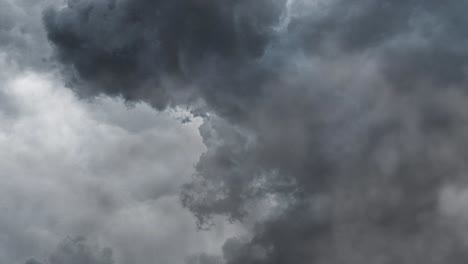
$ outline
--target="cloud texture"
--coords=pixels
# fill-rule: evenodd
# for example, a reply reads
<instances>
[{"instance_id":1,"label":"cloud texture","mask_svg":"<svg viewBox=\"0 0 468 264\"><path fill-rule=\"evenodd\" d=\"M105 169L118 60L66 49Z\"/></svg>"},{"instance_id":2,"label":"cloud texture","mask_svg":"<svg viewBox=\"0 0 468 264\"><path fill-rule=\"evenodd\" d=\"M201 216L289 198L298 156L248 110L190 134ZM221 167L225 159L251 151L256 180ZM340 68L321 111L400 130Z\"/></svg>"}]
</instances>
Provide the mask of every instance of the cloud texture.
<instances>
[{"instance_id":1,"label":"cloud texture","mask_svg":"<svg viewBox=\"0 0 468 264\"><path fill-rule=\"evenodd\" d=\"M233 226L220 225L208 233L197 232L192 215L179 203L179 186L188 181L200 154L204 148L197 129L202 120L192 117L192 122L182 124L180 120L192 116L181 108L160 112L143 103L129 104L120 98L99 97L92 100L79 100L71 90L65 88L62 80L50 64L37 64L28 56L31 52L40 58L41 54L31 46L13 46L0 46L0 141L0 263L23 264L31 258L30 263L82 263L83 258L102 262L99 245L112 248L114 263L154 263L155 259L160 263L184 263L187 257L200 254L215 254L220 251L220 244L226 236L237 232ZM40 25L42 8L32 12L31 7L15 1L15 7L31 15L30 20ZM20 37L41 44L41 33L35 32ZM32 26L20 16L12 18L13 29L23 24ZM87 237L86 241L73 238L81 236Z\"/></svg>"},{"instance_id":2,"label":"cloud texture","mask_svg":"<svg viewBox=\"0 0 468 264\"><path fill-rule=\"evenodd\" d=\"M64 5L45 9L43 19L46 33L67 84L82 98L95 98L103 95L123 98L128 102L144 102L159 110L186 107L204 120L199 129L206 149L201 156L191 181L184 184L180 197L182 204L193 212L200 227L210 227L219 214L241 224L248 231L247 235L230 238L224 242L222 259L215 256L201 255L187 259L188 263L266 264L303 263L331 264L352 263L467 263L466 215L461 210L466 203L467 120L467 18L464 14L468 7L467 1L405 0L384 1L308 0L172 0L69 0ZM106 175L111 167L118 167L110 176L133 167L143 182L151 178L129 164L130 155L117 149L115 159L102 166L92 166L99 157L93 157L87 169L94 168ZM140 134L133 150L143 151L141 158L150 164L154 155L166 157L176 147L170 146L155 154L151 150L154 143ZM138 190L137 195L154 197L167 190L176 190L181 181L160 189ZM99 203L113 212L114 196L97 198ZM137 208L127 212L131 219L139 213ZM171 263L171 259L152 259L158 263ZM126 246L118 246L124 258L132 255L121 250ZM121 261L141 264L140 259ZM139 124L130 123L128 127L134 130Z\"/></svg>"},{"instance_id":3,"label":"cloud texture","mask_svg":"<svg viewBox=\"0 0 468 264\"><path fill-rule=\"evenodd\" d=\"M198 218L200 225L207 224L213 215L226 215L235 220L250 219L250 238L228 240L224 246L224 259L229 263L462 263L467 261L464 239L451 224L451 217L446 214L440 195L451 188L464 188L467 110L464 110L467 62L465 1L293 1L167 1L123 0L119 1L72 1L65 8L49 10L44 17L49 38L55 46L57 58L63 62L78 90L87 95L98 94L120 95L127 99L148 102L158 108L162 107L202 101L210 116L205 118L201 132L208 150L202 156L193 182L184 186L182 201ZM260 210L264 215L251 213Z\"/></svg>"},{"instance_id":4,"label":"cloud texture","mask_svg":"<svg viewBox=\"0 0 468 264\"><path fill-rule=\"evenodd\" d=\"M80 236L76 238L70 238L63 241L53 254L52 253L50 257L48 263L53 264L80 264L84 263L95 264L113 264L112 250L108 248L100 249L97 250L93 248L86 244L86 240ZM38 260L31 259L26 262L26 264L41 264Z\"/></svg>"},{"instance_id":5,"label":"cloud texture","mask_svg":"<svg viewBox=\"0 0 468 264\"><path fill-rule=\"evenodd\" d=\"M0 219L0 261L10 263L24 263L26 258L33 257L45 263L49 255L64 237L86 236L92 250L95 243L110 247L114 250L115 263L153 263L156 258L159 263L183 263L188 256L204 252L217 253L225 235L234 233L233 228L220 226L208 233L198 233L194 225L195 219L179 204L179 185L187 182L200 153L204 150L197 128L200 120L194 119L192 123L181 124L180 119L187 114L180 111L158 113L146 104L125 105L121 99L100 98L87 102L80 101L51 75L14 73L10 72L12 79L2 84L3 99L10 104L0 106L0 166L1 170L0 207L3 213Z\"/></svg>"}]
</instances>

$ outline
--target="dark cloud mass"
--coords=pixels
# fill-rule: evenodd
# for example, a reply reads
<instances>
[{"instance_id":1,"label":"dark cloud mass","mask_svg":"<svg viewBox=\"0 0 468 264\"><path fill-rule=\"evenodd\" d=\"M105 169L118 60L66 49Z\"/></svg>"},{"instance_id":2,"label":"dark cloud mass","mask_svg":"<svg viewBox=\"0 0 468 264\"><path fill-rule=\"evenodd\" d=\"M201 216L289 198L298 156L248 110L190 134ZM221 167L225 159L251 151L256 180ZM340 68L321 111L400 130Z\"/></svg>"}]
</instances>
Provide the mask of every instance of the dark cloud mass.
<instances>
[{"instance_id":1,"label":"dark cloud mass","mask_svg":"<svg viewBox=\"0 0 468 264\"><path fill-rule=\"evenodd\" d=\"M72 72L86 82L82 85L104 90L87 90L86 93L104 92L109 94L122 95L128 99L145 100L160 108L174 102L175 91L167 90L185 86L177 83L166 87L164 83L176 80L184 84L196 78L204 87L203 81L211 84L216 75L218 84L225 83L226 78L233 78L232 82L242 76L231 76L231 72L255 63L255 59L260 57L272 33L269 27L276 17L270 1L262 0L253 4L249 1L229 1L225 2L205 1L114 1L69 1L67 8L60 10L47 10L44 20L48 31L49 38L57 47L57 53L61 60L73 66ZM256 67L254 72L244 68L244 75L258 75ZM209 68L213 68L213 73L209 80L204 80ZM250 88L245 88L245 92L251 93ZM208 88L207 93L216 92Z\"/></svg>"},{"instance_id":2,"label":"dark cloud mass","mask_svg":"<svg viewBox=\"0 0 468 264\"><path fill-rule=\"evenodd\" d=\"M213 215L223 215L243 222L251 232L250 237L229 239L223 247L224 259L228 264L349 263L466 263L468 259L466 240L453 207L465 186L468 112L466 108L468 18L464 13L468 7L468 1L402 0L389 1L305 0L172 0L122 0L96 1L76 0L59 9L48 9L43 16L49 38L72 86L82 96L93 96L98 94L119 95L128 100L145 101L158 108L185 104L205 118L200 130L207 149L200 159L192 182L184 186L181 196L182 203L195 214L201 226L210 225ZM207 256L190 259L194 263L215 263L219 260Z\"/></svg>"}]
</instances>

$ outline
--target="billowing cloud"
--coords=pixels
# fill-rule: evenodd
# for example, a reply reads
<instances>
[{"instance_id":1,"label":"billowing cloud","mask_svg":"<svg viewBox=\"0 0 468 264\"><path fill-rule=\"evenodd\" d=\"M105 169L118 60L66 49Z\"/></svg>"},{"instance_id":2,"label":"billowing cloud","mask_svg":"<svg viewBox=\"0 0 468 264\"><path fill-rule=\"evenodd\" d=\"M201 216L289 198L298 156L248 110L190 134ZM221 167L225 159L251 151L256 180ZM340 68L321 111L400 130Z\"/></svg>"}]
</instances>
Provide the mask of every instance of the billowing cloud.
<instances>
[{"instance_id":1,"label":"billowing cloud","mask_svg":"<svg viewBox=\"0 0 468 264\"><path fill-rule=\"evenodd\" d=\"M154 263L155 258L160 263L183 263L187 257L205 252L217 255L226 236L238 233L238 227L221 225L209 232L197 232L194 219L179 203L179 186L189 180L200 154L205 150L197 129L201 122L200 118L192 118L192 122L182 124L181 120L191 115L182 109L158 112L146 104L139 103L130 105L118 98L102 97L87 101L80 101L70 90L66 89L54 73L47 74L23 71L5 55L1 61L3 72L0 81L1 99L7 103L0 106L0 209L3 213L0 219L0 262L21 264L31 257L48 264L49 255L64 237L86 236L90 245L97 243L112 248L114 263ZM70 263L76 263L72 255L60 256Z\"/></svg>"},{"instance_id":2,"label":"billowing cloud","mask_svg":"<svg viewBox=\"0 0 468 264\"><path fill-rule=\"evenodd\" d=\"M5 70L0 73L0 261L18 264L33 256L28 264L44 262L75 263L91 257L88 262L124 264L169 263L211 264L356 263L467 263L467 215L462 212L466 203L467 95L467 5L465 1L408 0L404 1L288 0L231 1L197 0L92 0L47 1L0 0L0 64ZM70 240L49 254L65 236L82 236L114 250L102 250L78 240ZM202 227L212 227L208 233L194 231L195 220ZM221 215L238 224L227 227L219 221ZM55 72L61 72L69 91ZM61 63L55 70L54 59Z\"/></svg>"},{"instance_id":3,"label":"billowing cloud","mask_svg":"<svg viewBox=\"0 0 468 264\"><path fill-rule=\"evenodd\" d=\"M197 129L202 121L181 108L159 112L144 103L129 104L120 98L99 97L92 100L79 100L73 92L67 89L49 57L51 49L41 22L44 7L61 1L21 1L0 0L0 107L0 211L0 262L13 264L36 263L82 263L85 259L87 263L109 264L108 250L95 249L95 243L113 248L112 260L116 263L183 263L188 257L200 254L219 254L224 237L240 232L234 225L221 225L209 232L197 232L192 215L179 203L179 186L188 181L200 154L205 150ZM64 237L75 237L86 236L88 241L68 239L61 243Z\"/></svg>"},{"instance_id":4,"label":"billowing cloud","mask_svg":"<svg viewBox=\"0 0 468 264\"><path fill-rule=\"evenodd\" d=\"M253 2L249 1L219 2L213 1L69 1L65 8L46 10L44 20L49 38L57 47L56 52L61 61L71 64L69 70L70 82L79 87L78 91L84 95L104 93L112 95L120 95L127 99L144 100L159 108L175 104L196 100L196 95L184 87L194 85L191 79L198 79L197 85L207 96L211 95L213 101L224 100L223 96L218 97L213 82L216 78L217 85L224 85L236 82L248 84L241 79L246 78L252 81L260 78L265 73L259 69L255 60L260 58L269 39L273 37L273 29L269 27L276 18L275 7L267 0ZM247 100L251 94L259 93L255 84L243 89ZM240 111L239 106L229 105L226 111ZM206 73L208 69L212 70L211 78L207 79ZM241 94L232 90L233 99ZM244 68L240 73L239 68Z\"/></svg>"}]
</instances>

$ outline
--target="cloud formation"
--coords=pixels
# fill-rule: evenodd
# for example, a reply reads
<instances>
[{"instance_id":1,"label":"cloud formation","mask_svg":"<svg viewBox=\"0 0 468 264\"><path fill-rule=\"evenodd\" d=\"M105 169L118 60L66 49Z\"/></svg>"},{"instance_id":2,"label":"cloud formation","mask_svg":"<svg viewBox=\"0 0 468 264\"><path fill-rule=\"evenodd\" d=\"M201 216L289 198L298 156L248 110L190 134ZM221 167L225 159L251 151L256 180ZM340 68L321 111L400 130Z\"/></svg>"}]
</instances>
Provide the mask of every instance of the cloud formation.
<instances>
[{"instance_id":1,"label":"cloud formation","mask_svg":"<svg viewBox=\"0 0 468 264\"><path fill-rule=\"evenodd\" d=\"M259 78L261 74L255 65L238 73L240 67L244 67L251 63L256 65L255 58L259 58L272 35L272 29L267 28L275 18L269 0L256 1L254 5L249 1L221 2L209 1L111 1L69 1L67 7L60 9L50 9L45 12L44 19L49 39L55 44L58 57L64 62L74 66L69 69L70 81L81 88L77 90L86 95L103 93L122 96L126 99L147 101L157 108L192 100L193 93L183 88L199 77L200 88L217 99L216 90L211 89L213 79L206 80L205 76L207 68L213 68L213 77L217 75L219 85L224 84L228 78L242 82L240 74L250 79ZM255 86L245 87L244 93L252 93ZM264 10L257 13L253 10ZM237 71L233 76L232 71Z\"/></svg>"},{"instance_id":2,"label":"cloud formation","mask_svg":"<svg viewBox=\"0 0 468 264\"><path fill-rule=\"evenodd\" d=\"M51 49L42 23L40 22L43 10L47 7L60 1L61 0L39 0L35 1L21 0L0 0L0 49L2 53L8 54L9 59L15 61L22 69L34 69L38 71L46 71L50 69L50 55Z\"/></svg>"},{"instance_id":3,"label":"cloud formation","mask_svg":"<svg viewBox=\"0 0 468 264\"><path fill-rule=\"evenodd\" d=\"M113 264L112 250L108 248L100 249L96 249L86 244L86 239L82 237L78 237L76 238L70 238L63 241L56 250L56 251L51 254L47 263L54 264L80 264L84 263L95 264ZM34 259L31 259L26 262L26 264L40 264L42 263Z\"/></svg>"},{"instance_id":4,"label":"cloud formation","mask_svg":"<svg viewBox=\"0 0 468 264\"><path fill-rule=\"evenodd\" d=\"M466 217L456 209L465 204L467 144L466 75L467 58L465 1L408 0L404 1L286 0L235 1L183 0L168 1L158 0L72 0L63 6L45 10L43 20L56 57L62 64L65 78L81 97L94 97L99 95L120 96L128 101L148 103L159 110L181 105L204 117L200 131L207 149L200 158L192 182L184 185L181 196L182 203L194 213L200 226L210 225L214 216L221 215L242 223L250 235L228 239L223 245L223 258L227 264L296 263L466 263L466 236L462 233ZM217 257L199 256L189 260L194 263L217 263ZM119 154L111 164L127 164L129 156ZM141 138L138 150L150 146L148 138ZM103 199L103 204L112 204L113 200ZM138 209L128 214L137 215Z\"/></svg>"},{"instance_id":5,"label":"cloud formation","mask_svg":"<svg viewBox=\"0 0 468 264\"><path fill-rule=\"evenodd\" d=\"M3 213L0 219L0 262L22 264L31 257L48 264L49 255L64 237L86 236L90 245L98 243L112 248L114 263L133 263L152 264L156 258L159 263L184 263L186 257L204 252L215 254L220 251L221 243L225 237L237 233L235 226L220 225L208 233L197 232L194 217L179 204L179 186L188 181L200 154L205 149L197 129L202 120L192 117L192 122L183 124L179 121L190 114L182 110L158 112L146 104L140 103L129 105L119 98L100 97L89 101L79 100L70 90L66 89L54 73L26 72L3 53L0 57L0 68L6 69L0 73L0 97L3 102L0 107L0 209ZM72 258L66 254L62 258ZM78 261L73 258L68 262Z\"/></svg>"}]
</instances>

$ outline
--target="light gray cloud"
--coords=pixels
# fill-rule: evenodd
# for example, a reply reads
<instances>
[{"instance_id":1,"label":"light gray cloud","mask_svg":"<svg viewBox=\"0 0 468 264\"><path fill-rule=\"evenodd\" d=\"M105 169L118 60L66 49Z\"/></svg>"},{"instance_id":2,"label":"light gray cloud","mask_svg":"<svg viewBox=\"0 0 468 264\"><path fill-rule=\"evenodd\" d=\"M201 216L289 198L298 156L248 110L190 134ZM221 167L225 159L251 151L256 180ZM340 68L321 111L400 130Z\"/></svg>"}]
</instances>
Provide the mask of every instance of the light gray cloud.
<instances>
[{"instance_id":1,"label":"light gray cloud","mask_svg":"<svg viewBox=\"0 0 468 264\"><path fill-rule=\"evenodd\" d=\"M120 99L101 97L91 101L81 101L51 74L28 73L11 71L8 78L2 80L2 90L5 99L15 111L14 116L2 108L0 112L0 201L0 207L3 213L0 219L0 260L10 263L23 263L28 256L46 260L48 255L65 236L86 236L89 241L99 241L113 249L116 263L154 263L155 258L160 263L183 263L186 257L203 252L218 253L224 237L237 232L235 226L219 227L211 232L198 232L192 215L180 205L178 194L180 185L188 181L200 154L205 149L197 129L201 120L196 118L192 122L182 124L179 118L190 114L182 111L157 112L146 104L127 105Z\"/></svg>"},{"instance_id":2,"label":"light gray cloud","mask_svg":"<svg viewBox=\"0 0 468 264\"><path fill-rule=\"evenodd\" d=\"M29 69L33 68L36 70L47 71L52 65L50 59L51 49L46 37L45 30L40 20L44 9L49 6L61 3L61 0L39 0L35 1L23 0L0 0L0 49L8 54L9 57L17 62L19 66L25 69Z\"/></svg>"},{"instance_id":3,"label":"light gray cloud","mask_svg":"<svg viewBox=\"0 0 468 264\"><path fill-rule=\"evenodd\" d=\"M79 264L83 263L96 264L113 264L112 250L108 248L101 249L97 249L90 246L86 243L86 239L82 237L78 237L76 238L70 238L63 241L52 254L48 257L47 263L54 264ZM34 259L31 259L26 262L26 264L40 264L42 263Z\"/></svg>"}]
</instances>

